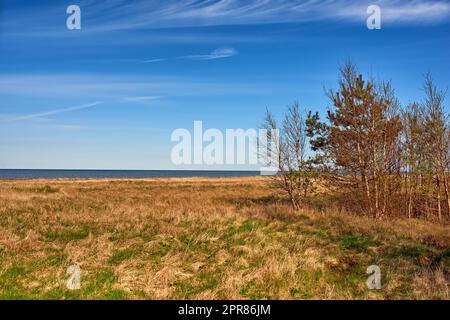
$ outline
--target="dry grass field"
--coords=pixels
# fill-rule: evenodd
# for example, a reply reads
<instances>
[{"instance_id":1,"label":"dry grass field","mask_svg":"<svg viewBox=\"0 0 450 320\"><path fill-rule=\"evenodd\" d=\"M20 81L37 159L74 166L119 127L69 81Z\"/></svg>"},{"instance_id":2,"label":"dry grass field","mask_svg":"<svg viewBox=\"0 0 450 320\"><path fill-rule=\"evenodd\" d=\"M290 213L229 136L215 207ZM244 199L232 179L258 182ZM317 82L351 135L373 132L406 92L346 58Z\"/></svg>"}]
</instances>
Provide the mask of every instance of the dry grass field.
<instances>
[{"instance_id":1,"label":"dry grass field","mask_svg":"<svg viewBox=\"0 0 450 320\"><path fill-rule=\"evenodd\" d=\"M0 299L307 299L449 299L450 226L418 220L375 221L331 210L312 209L295 213L282 198L275 197L263 178L188 178L181 179L107 180L48 180L0 181ZM366 267L375 264L380 266L382 274L382 290L368 290L366 284ZM81 267L81 289L67 290L67 268L75 263Z\"/></svg>"}]
</instances>

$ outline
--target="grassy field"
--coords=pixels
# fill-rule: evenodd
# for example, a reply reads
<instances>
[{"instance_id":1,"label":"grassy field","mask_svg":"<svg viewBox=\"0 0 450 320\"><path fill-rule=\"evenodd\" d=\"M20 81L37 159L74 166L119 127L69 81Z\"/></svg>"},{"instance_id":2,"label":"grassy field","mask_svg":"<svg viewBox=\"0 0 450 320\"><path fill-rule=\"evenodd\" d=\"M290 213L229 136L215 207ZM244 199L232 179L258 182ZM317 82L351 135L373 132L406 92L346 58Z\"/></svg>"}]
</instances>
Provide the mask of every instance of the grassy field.
<instances>
[{"instance_id":1,"label":"grassy field","mask_svg":"<svg viewBox=\"0 0 450 320\"><path fill-rule=\"evenodd\" d=\"M309 210L294 212L282 198L276 198L262 178L191 178L185 179L111 180L64 180L0 181L0 299L281 299L449 299L450 227L418 220L375 221L330 210ZM377 264L382 271L382 290L368 290L366 284L366 267ZM67 268L75 263L81 267L81 289L67 290Z\"/></svg>"}]
</instances>

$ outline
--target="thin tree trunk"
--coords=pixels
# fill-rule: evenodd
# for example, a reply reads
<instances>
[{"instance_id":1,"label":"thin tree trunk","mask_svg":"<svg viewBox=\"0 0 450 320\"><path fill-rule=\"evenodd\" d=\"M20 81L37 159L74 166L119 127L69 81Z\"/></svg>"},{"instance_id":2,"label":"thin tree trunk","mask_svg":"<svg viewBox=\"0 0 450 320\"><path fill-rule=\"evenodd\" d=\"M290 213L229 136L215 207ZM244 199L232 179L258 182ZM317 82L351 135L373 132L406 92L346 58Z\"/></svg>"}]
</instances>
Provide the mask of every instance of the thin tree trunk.
<instances>
[{"instance_id":1,"label":"thin tree trunk","mask_svg":"<svg viewBox=\"0 0 450 320\"><path fill-rule=\"evenodd\" d=\"M405 180L407 180L405 182L406 188L407 212L408 219L411 219L412 215L412 180L411 182L412 178L410 172L408 172L409 170L407 169Z\"/></svg>"},{"instance_id":2,"label":"thin tree trunk","mask_svg":"<svg viewBox=\"0 0 450 320\"><path fill-rule=\"evenodd\" d=\"M447 174L445 171L443 175L444 188L446 197L447 207L447 215L450 215L450 197L449 186Z\"/></svg>"},{"instance_id":3,"label":"thin tree trunk","mask_svg":"<svg viewBox=\"0 0 450 320\"><path fill-rule=\"evenodd\" d=\"M442 221L441 201L440 181L440 178L438 174L437 176L437 197L438 211L438 215L439 221Z\"/></svg>"},{"instance_id":4,"label":"thin tree trunk","mask_svg":"<svg viewBox=\"0 0 450 320\"><path fill-rule=\"evenodd\" d=\"M358 141L357 145L358 157L359 164L360 166L361 178L364 183L365 187L365 191L367 199L367 202L369 206L370 213L372 216L373 212L371 200L371 195L369 183L365 168L362 160L361 153L360 143Z\"/></svg>"}]
</instances>

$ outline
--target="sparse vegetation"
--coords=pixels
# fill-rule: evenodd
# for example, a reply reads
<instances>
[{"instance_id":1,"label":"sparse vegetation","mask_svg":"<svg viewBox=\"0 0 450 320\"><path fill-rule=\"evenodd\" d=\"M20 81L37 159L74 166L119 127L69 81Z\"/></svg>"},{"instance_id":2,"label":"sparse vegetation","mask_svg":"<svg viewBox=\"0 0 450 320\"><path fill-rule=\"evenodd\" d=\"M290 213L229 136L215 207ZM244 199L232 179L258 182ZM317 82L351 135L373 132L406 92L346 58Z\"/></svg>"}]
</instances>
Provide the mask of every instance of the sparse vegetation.
<instances>
[{"instance_id":1,"label":"sparse vegetation","mask_svg":"<svg viewBox=\"0 0 450 320\"><path fill-rule=\"evenodd\" d=\"M438 88L429 74L425 77L423 101L401 107L391 83L372 79L366 80L350 60L340 70L337 91L330 89L327 93L331 104L325 121L321 121L318 113L300 111L298 102L289 106L280 127L274 116L267 110L262 126L267 130L267 140L278 142L270 151L278 162L279 175L275 176L275 184L280 192L288 196L293 207L297 210L308 206L311 194L319 188L323 197L327 190L334 198L333 205L344 210L375 218L412 217L431 220L448 221L450 217L450 189L449 185L450 163L450 121L445 106L445 92ZM302 116L303 112L307 115L306 120Z\"/></svg>"},{"instance_id":2,"label":"sparse vegetation","mask_svg":"<svg viewBox=\"0 0 450 320\"><path fill-rule=\"evenodd\" d=\"M449 299L450 233L448 224L415 219L399 218L377 220L332 209L333 199L312 196L309 205L300 210L293 209L288 197L276 194L264 178L188 178L184 179L110 180L58 180L0 181L0 299L166 299L181 298L204 299L422 299ZM366 268L374 263L382 269L382 290L368 290L366 286ZM81 267L81 290L66 289L67 268L76 263ZM46 186L55 192L35 192Z\"/></svg>"}]
</instances>

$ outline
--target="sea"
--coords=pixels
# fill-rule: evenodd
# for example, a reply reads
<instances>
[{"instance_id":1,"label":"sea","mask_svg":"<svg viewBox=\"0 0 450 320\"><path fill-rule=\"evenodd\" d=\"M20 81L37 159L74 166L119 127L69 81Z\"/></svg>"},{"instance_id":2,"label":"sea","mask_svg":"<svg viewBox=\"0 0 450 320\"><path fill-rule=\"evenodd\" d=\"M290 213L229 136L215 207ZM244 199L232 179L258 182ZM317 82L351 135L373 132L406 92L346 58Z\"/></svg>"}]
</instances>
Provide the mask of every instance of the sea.
<instances>
[{"instance_id":1,"label":"sea","mask_svg":"<svg viewBox=\"0 0 450 320\"><path fill-rule=\"evenodd\" d=\"M185 170L71 170L49 169L0 169L0 179L47 179L70 178L160 178L205 177L244 177L259 176L261 171L229 171Z\"/></svg>"}]
</instances>

